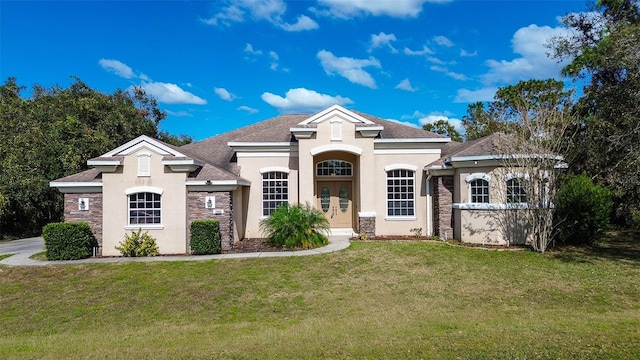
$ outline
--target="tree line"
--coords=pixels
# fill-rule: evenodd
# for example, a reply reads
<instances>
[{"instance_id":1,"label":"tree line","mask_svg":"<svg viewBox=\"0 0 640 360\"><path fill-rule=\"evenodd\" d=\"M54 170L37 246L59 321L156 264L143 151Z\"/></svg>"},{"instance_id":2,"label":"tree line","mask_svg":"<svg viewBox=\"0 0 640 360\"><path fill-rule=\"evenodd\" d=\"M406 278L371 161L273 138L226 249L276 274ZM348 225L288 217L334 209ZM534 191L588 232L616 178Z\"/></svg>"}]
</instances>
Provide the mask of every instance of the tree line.
<instances>
[{"instance_id":1,"label":"tree line","mask_svg":"<svg viewBox=\"0 0 640 360\"><path fill-rule=\"evenodd\" d=\"M562 74L573 86L554 79L524 81L498 89L493 101L470 104L462 120L463 136L445 120L426 125L425 129L438 132L454 139L469 141L498 132L504 133L514 138L544 139L564 156L569 165L568 174L584 174L595 183L609 190L614 204L610 219L622 226L640 227L640 14L638 2L633 0L601 0L592 4L589 12L573 13L563 17L563 24L570 30L569 35L555 37L548 40L548 57L570 61L562 70ZM551 123L538 122L536 116L549 112L549 107L554 107L557 114L563 114Z\"/></svg>"},{"instance_id":2,"label":"tree line","mask_svg":"<svg viewBox=\"0 0 640 360\"><path fill-rule=\"evenodd\" d=\"M62 220L63 210L62 195L55 189L49 188L49 182L87 169L87 160L100 155L142 134L157 138L166 142L180 145L192 141L187 135L176 136L159 130L159 124L167 115L157 107L156 101L139 88L131 92L120 90L107 94L92 89L76 76L68 89L57 86L47 88L37 85L32 88L30 96L24 96L25 87L18 85L16 78L8 78L0 88L0 238L39 235L44 224Z\"/></svg>"}]
</instances>

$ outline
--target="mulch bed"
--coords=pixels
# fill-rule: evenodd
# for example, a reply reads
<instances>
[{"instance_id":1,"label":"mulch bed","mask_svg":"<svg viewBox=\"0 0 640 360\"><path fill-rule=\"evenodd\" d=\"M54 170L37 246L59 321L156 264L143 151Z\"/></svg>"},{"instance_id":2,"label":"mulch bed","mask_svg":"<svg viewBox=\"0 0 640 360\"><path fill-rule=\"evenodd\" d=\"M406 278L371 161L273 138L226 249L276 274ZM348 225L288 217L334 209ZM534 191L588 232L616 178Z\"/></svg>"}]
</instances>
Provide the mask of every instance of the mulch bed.
<instances>
[{"instance_id":1,"label":"mulch bed","mask_svg":"<svg viewBox=\"0 0 640 360\"><path fill-rule=\"evenodd\" d=\"M223 254L245 253L260 252L276 252L287 251L282 248L270 246L267 244L265 239L255 238L244 238L238 242L233 245L232 249L222 251Z\"/></svg>"}]
</instances>

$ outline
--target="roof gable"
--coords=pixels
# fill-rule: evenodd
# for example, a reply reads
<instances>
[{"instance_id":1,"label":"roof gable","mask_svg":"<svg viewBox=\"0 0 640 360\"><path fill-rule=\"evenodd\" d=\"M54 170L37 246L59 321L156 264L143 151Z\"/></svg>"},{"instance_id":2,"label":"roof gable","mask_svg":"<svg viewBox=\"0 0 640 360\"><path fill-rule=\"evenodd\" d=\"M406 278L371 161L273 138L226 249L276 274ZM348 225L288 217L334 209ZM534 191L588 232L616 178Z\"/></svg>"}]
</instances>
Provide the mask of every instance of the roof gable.
<instances>
[{"instance_id":1,"label":"roof gable","mask_svg":"<svg viewBox=\"0 0 640 360\"><path fill-rule=\"evenodd\" d=\"M161 155L179 157L187 157L186 155L170 145L156 139L154 139L145 135L142 135L106 153L100 156L100 158L105 158L128 155L137 151L142 148L146 148Z\"/></svg>"},{"instance_id":2,"label":"roof gable","mask_svg":"<svg viewBox=\"0 0 640 360\"><path fill-rule=\"evenodd\" d=\"M318 124L333 118L338 117L349 122L358 124L374 125L374 123L366 118L360 115L341 106L336 104L320 112L315 114L303 121L297 125L303 125Z\"/></svg>"}]
</instances>

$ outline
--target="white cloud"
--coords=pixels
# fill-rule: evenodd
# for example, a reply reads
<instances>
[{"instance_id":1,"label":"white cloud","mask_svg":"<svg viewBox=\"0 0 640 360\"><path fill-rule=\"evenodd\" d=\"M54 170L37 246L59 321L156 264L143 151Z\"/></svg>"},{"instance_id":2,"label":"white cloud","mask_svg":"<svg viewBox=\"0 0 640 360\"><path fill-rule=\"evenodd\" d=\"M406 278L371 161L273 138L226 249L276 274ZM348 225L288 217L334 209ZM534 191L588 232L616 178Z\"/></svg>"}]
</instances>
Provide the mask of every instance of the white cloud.
<instances>
[{"instance_id":1,"label":"white cloud","mask_svg":"<svg viewBox=\"0 0 640 360\"><path fill-rule=\"evenodd\" d=\"M371 75L363 69L366 67L382 68L380 62L376 59L372 57L368 59L357 59L346 57L336 57L331 52L324 50L320 50L317 55L326 73L330 75L336 73L353 83L376 89L375 88L377 87L375 81Z\"/></svg>"},{"instance_id":2,"label":"white cloud","mask_svg":"<svg viewBox=\"0 0 640 360\"><path fill-rule=\"evenodd\" d=\"M497 87L486 87L477 90L459 89L455 98L453 102L462 103L466 103L492 101L497 91Z\"/></svg>"},{"instance_id":3,"label":"white cloud","mask_svg":"<svg viewBox=\"0 0 640 360\"><path fill-rule=\"evenodd\" d=\"M452 41L446 37L444 36L435 36L433 39L435 43L441 46L448 47L453 47L454 45Z\"/></svg>"},{"instance_id":4,"label":"white cloud","mask_svg":"<svg viewBox=\"0 0 640 360\"><path fill-rule=\"evenodd\" d=\"M249 19L253 21L266 21L286 31L300 31L317 29L318 25L314 20L305 15L298 16L295 23L291 24L282 19L287 10L287 6L284 0L226 0L226 5L218 12L208 19L201 19L202 23L215 26L230 26L234 23L240 23Z\"/></svg>"},{"instance_id":5,"label":"white cloud","mask_svg":"<svg viewBox=\"0 0 640 360\"><path fill-rule=\"evenodd\" d=\"M258 57L264 56L269 58L270 62L269 68L274 71L279 69L280 67L278 54L274 51L263 52L262 50L254 49L251 43L247 43L243 51L248 54L252 55L254 56L247 56L245 59L249 61L256 61ZM285 68L282 68L281 71L288 72L289 70Z\"/></svg>"},{"instance_id":6,"label":"white cloud","mask_svg":"<svg viewBox=\"0 0 640 360\"><path fill-rule=\"evenodd\" d=\"M236 95L232 94L227 90L224 88L220 88L216 87L215 89L214 87L214 92L223 100L228 101L232 101L236 99L237 98Z\"/></svg>"},{"instance_id":7,"label":"white cloud","mask_svg":"<svg viewBox=\"0 0 640 360\"><path fill-rule=\"evenodd\" d=\"M244 49L244 52L255 55L262 55L262 51L260 50L254 50L254 49L252 45L253 44L247 43Z\"/></svg>"},{"instance_id":8,"label":"white cloud","mask_svg":"<svg viewBox=\"0 0 640 360\"><path fill-rule=\"evenodd\" d=\"M523 80L535 78L541 79L552 78L558 78L564 63L559 63L554 59L549 58L546 54L547 50L545 45L550 37L566 35L570 31L566 28L560 27L552 28L548 26L538 26L533 24L519 29L514 34L512 40L513 52L521 56L511 60L496 60L492 59L485 61L490 70L480 78L486 85L503 83L508 84Z\"/></svg>"},{"instance_id":9,"label":"white cloud","mask_svg":"<svg viewBox=\"0 0 640 360\"><path fill-rule=\"evenodd\" d=\"M437 3L448 2L451 0L318 0L320 5L326 7L326 10L322 9L316 12L326 15L342 19L348 19L357 16L365 16L369 15L378 16L387 16L399 18L416 17L422 12L424 3L431 2Z\"/></svg>"},{"instance_id":10,"label":"white cloud","mask_svg":"<svg viewBox=\"0 0 640 360\"><path fill-rule=\"evenodd\" d=\"M408 126L416 128L422 128L419 126L415 123L414 122L402 121L395 119L387 118L385 120Z\"/></svg>"},{"instance_id":11,"label":"white cloud","mask_svg":"<svg viewBox=\"0 0 640 360\"><path fill-rule=\"evenodd\" d=\"M431 54L435 53L425 45L423 45L423 48L419 50L412 50L406 47L403 49L404 54L414 56L422 56Z\"/></svg>"},{"instance_id":12,"label":"white cloud","mask_svg":"<svg viewBox=\"0 0 640 360\"><path fill-rule=\"evenodd\" d=\"M457 73L449 70L448 68L434 65L430 67L431 70L443 73L447 76L457 80L465 81L469 78L463 74Z\"/></svg>"},{"instance_id":13,"label":"white cloud","mask_svg":"<svg viewBox=\"0 0 640 360\"><path fill-rule=\"evenodd\" d=\"M289 89L284 97L268 92L263 93L261 97L266 103L276 108L281 112L290 113L301 112L299 113L315 112L323 109L335 104L344 105L352 104L354 102L351 99L340 96L332 96L319 93L315 91L302 88Z\"/></svg>"},{"instance_id":14,"label":"white cloud","mask_svg":"<svg viewBox=\"0 0 640 360\"><path fill-rule=\"evenodd\" d=\"M432 124L439 120L445 120L455 127L454 128L460 132L463 132L464 129L462 125L462 120L460 119L447 116L436 113L432 113L418 119L419 123L423 126L426 124Z\"/></svg>"},{"instance_id":15,"label":"white cloud","mask_svg":"<svg viewBox=\"0 0 640 360\"><path fill-rule=\"evenodd\" d=\"M305 15L300 15L297 19L296 23L292 24L285 23L278 25L284 30L290 32L295 32L309 30L313 30L319 28L319 25L312 19Z\"/></svg>"},{"instance_id":16,"label":"white cloud","mask_svg":"<svg viewBox=\"0 0 640 360\"><path fill-rule=\"evenodd\" d=\"M376 48L384 46L388 47L393 54L398 52L390 43L397 40L395 34L385 34L384 32L380 32L378 35L374 34L371 35L371 44L367 52L371 52Z\"/></svg>"},{"instance_id":17,"label":"white cloud","mask_svg":"<svg viewBox=\"0 0 640 360\"><path fill-rule=\"evenodd\" d=\"M193 117L193 114L190 113L186 111L179 111L175 112L170 110L165 110L167 114L172 116L179 117Z\"/></svg>"},{"instance_id":18,"label":"white cloud","mask_svg":"<svg viewBox=\"0 0 640 360\"><path fill-rule=\"evenodd\" d=\"M207 101L191 93L184 90L177 85L172 83L157 82L152 80L146 75L142 73L136 76L132 69L125 64L117 60L111 59L100 59L99 64L108 71L114 72L119 76L129 79L136 78L142 82L138 85L133 85L128 88L130 92L135 86L144 89L147 94L155 98L158 102L168 104L193 104L202 105L207 103ZM191 87L191 83L186 83L187 87Z\"/></svg>"},{"instance_id":19,"label":"white cloud","mask_svg":"<svg viewBox=\"0 0 640 360\"><path fill-rule=\"evenodd\" d=\"M477 51L471 52L465 51L467 50L462 49L460 52L460 56L463 57L473 57L477 56Z\"/></svg>"},{"instance_id":20,"label":"white cloud","mask_svg":"<svg viewBox=\"0 0 640 360\"><path fill-rule=\"evenodd\" d=\"M237 110L246 112L250 114L254 114L259 112L257 109L249 107L249 106L242 105L237 108Z\"/></svg>"},{"instance_id":21,"label":"white cloud","mask_svg":"<svg viewBox=\"0 0 640 360\"><path fill-rule=\"evenodd\" d=\"M177 84L158 82L143 82L139 86L144 89L146 93L152 96L162 103L169 104L191 104L202 105L207 104L207 101L193 94L182 89Z\"/></svg>"},{"instance_id":22,"label":"white cloud","mask_svg":"<svg viewBox=\"0 0 640 360\"><path fill-rule=\"evenodd\" d=\"M99 65L106 70L112 72L121 77L128 79L134 78L135 74L131 68L125 64L117 60L113 59L99 59Z\"/></svg>"},{"instance_id":23,"label":"white cloud","mask_svg":"<svg viewBox=\"0 0 640 360\"><path fill-rule=\"evenodd\" d=\"M395 88L407 91L414 92L418 90L412 86L408 78L404 78L398 85L397 84Z\"/></svg>"}]
</instances>

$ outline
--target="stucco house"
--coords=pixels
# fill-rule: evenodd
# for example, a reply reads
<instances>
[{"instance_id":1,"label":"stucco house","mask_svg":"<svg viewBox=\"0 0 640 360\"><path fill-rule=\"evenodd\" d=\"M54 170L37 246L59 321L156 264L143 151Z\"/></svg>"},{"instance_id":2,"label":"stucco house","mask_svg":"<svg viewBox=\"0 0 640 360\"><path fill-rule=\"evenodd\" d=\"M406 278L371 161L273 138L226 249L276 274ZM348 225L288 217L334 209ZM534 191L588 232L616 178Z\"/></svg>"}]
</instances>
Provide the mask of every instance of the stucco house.
<instances>
[{"instance_id":1,"label":"stucco house","mask_svg":"<svg viewBox=\"0 0 640 360\"><path fill-rule=\"evenodd\" d=\"M314 115L283 115L181 147L176 147L145 136L139 137L87 162L92 169L50 182L64 194L65 221L86 221L91 225L99 243L101 256L118 256L116 245L123 240L125 234L142 227L156 239L161 254L189 253L189 224L195 219L219 219L221 226L223 250L244 238L262 237L258 224L282 203L310 203L324 212L333 230L372 235L407 235L419 227L426 234L472 242L506 243L509 239L492 225L483 222L483 212L500 211L500 207L489 205L508 201L495 189L511 186L510 197L517 193L517 179L504 179L493 172L501 166L498 160L500 134L462 144L437 134L334 105Z\"/></svg>"}]
</instances>

